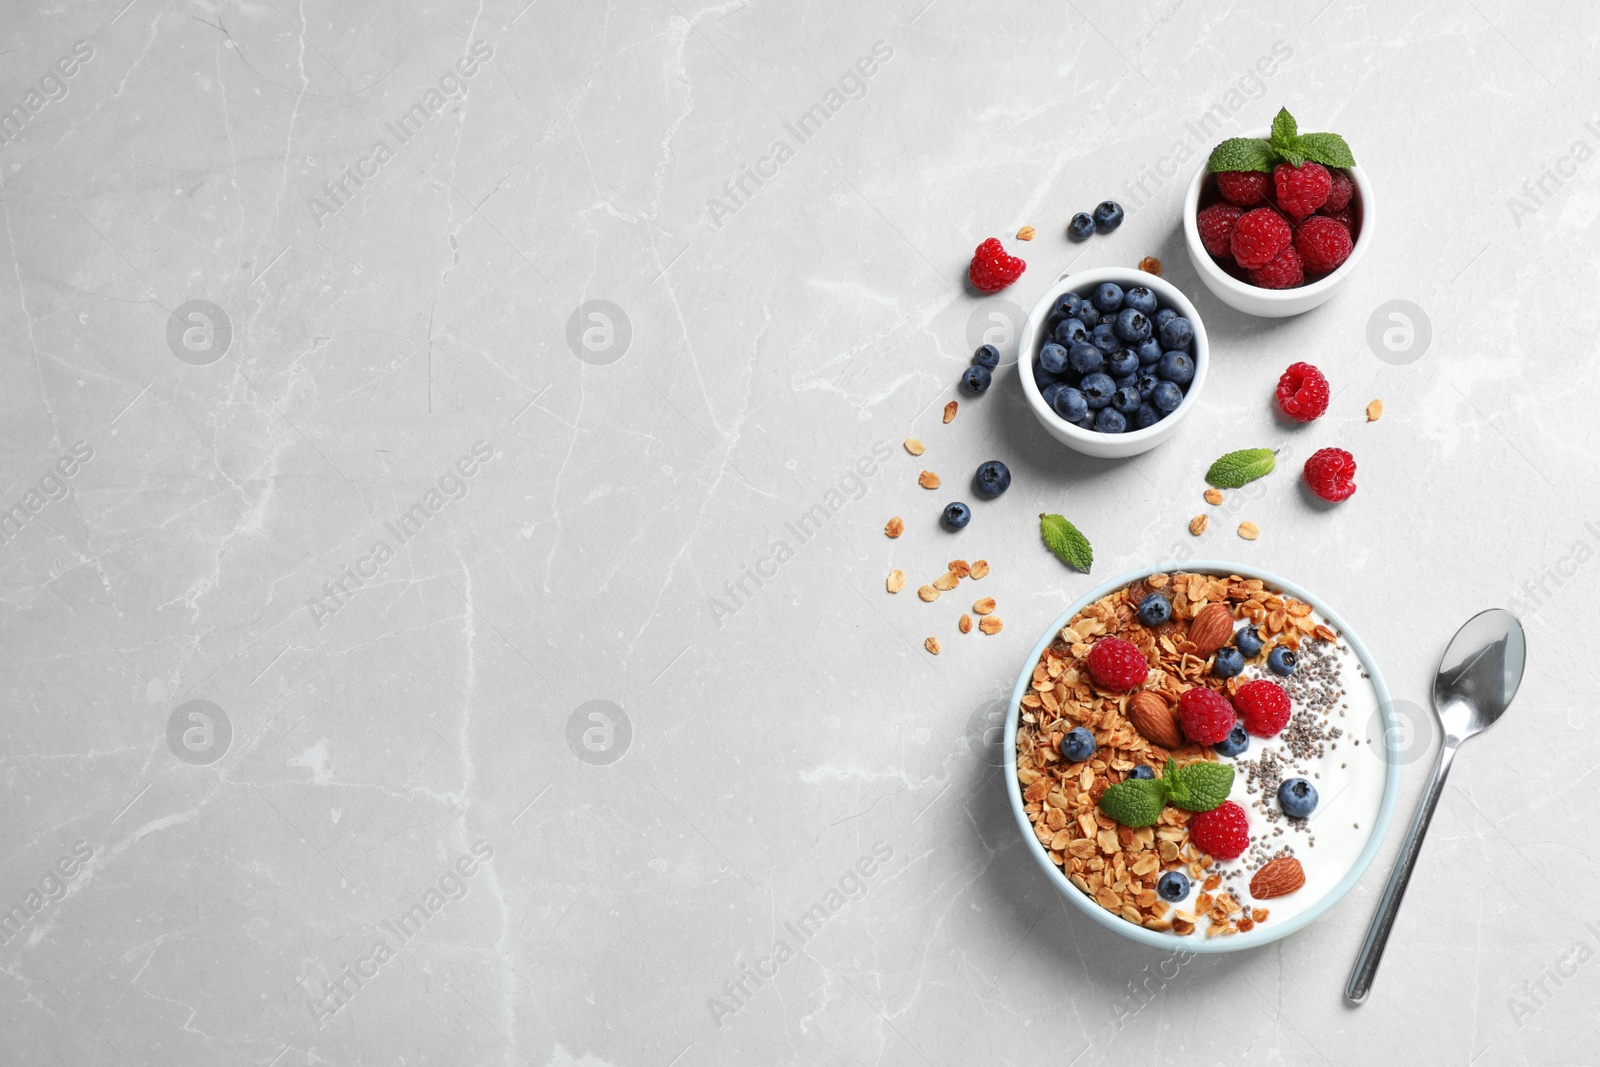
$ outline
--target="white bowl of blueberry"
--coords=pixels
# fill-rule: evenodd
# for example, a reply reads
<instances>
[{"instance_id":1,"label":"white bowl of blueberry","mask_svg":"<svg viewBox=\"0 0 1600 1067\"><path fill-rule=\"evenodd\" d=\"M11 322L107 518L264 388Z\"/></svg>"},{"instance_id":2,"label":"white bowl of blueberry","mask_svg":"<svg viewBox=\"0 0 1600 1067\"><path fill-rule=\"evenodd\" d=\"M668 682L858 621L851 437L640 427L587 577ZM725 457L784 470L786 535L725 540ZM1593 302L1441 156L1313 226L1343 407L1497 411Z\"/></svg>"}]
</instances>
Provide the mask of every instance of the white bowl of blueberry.
<instances>
[{"instance_id":1,"label":"white bowl of blueberry","mask_svg":"<svg viewBox=\"0 0 1600 1067\"><path fill-rule=\"evenodd\" d=\"M1126 268L1101 268L1064 276L1037 301L1021 333L1018 350L1028 362L1019 375L1028 402L1040 424L1058 441L1081 453L1099 458L1124 458L1143 453L1168 439L1195 404L1207 373L1209 350L1205 329L1193 304L1174 286L1153 275Z\"/></svg>"}]
</instances>

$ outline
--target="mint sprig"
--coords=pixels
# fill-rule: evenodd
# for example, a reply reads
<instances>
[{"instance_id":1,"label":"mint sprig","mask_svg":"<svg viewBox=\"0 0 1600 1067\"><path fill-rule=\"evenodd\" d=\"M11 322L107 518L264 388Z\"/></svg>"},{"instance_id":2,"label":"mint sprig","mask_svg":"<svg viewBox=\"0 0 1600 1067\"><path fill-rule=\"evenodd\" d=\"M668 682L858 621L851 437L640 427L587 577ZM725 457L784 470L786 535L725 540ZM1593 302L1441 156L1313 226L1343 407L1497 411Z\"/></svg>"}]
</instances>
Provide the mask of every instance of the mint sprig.
<instances>
[{"instance_id":1,"label":"mint sprig","mask_svg":"<svg viewBox=\"0 0 1600 1067\"><path fill-rule=\"evenodd\" d=\"M1299 133L1296 121L1285 107L1274 118L1268 138L1229 138L1212 150L1207 166L1211 172L1230 171L1270 172L1277 163L1285 162L1298 168L1308 162L1316 162L1329 167L1347 168L1357 165L1348 144L1339 134L1325 132Z\"/></svg>"},{"instance_id":2,"label":"mint sprig","mask_svg":"<svg viewBox=\"0 0 1600 1067\"><path fill-rule=\"evenodd\" d=\"M1059 514L1040 514L1040 534L1052 552L1064 563L1084 573L1089 573L1092 567L1093 553L1091 544L1074 525Z\"/></svg>"},{"instance_id":3,"label":"mint sprig","mask_svg":"<svg viewBox=\"0 0 1600 1067\"><path fill-rule=\"evenodd\" d=\"M1146 779L1130 778L1109 787L1102 795L1099 806L1106 815L1120 824L1134 828L1154 825L1166 804L1193 812L1209 811L1220 805L1228 797L1234 778L1234 769L1231 765L1203 760L1179 767L1174 759L1168 758L1162 777Z\"/></svg>"},{"instance_id":4,"label":"mint sprig","mask_svg":"<svg viewBox=\"0 0 1600 1067\"><path fill-rule=\"evenodd\" d=\"M1208 483L1218 488L1238 488L1270 473L1275 469L1275 451L1265 448L1239 450L1225 454L1214 462L1208 470L1205 478Z\"/></svg>"}]
</instances>

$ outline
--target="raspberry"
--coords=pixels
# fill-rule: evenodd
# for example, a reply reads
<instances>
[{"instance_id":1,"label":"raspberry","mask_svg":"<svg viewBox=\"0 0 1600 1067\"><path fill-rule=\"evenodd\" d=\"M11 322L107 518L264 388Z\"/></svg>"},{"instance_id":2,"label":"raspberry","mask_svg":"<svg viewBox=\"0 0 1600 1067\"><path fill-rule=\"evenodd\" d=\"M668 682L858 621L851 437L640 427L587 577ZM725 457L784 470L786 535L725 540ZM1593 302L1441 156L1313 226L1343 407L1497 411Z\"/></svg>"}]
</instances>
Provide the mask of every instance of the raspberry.
<instances>
[{"instance_id":1,"label":"raspberry","mask_svg":"<svg viewBox=\"0 0 1600 1067\"><path fill-rule=\"evenodd\" d=\"M1322 448L1309 457L1304 466L1304 479L1314 494L1324 500L1332 502L1342 501L1353 495L1357 488L1352 479L1356 469L1354 458L1348 451L1336 448Z\"/></svg>"},{"instance_id":2,"label":"raspberry","mask_svg":"<svg viewBox=\"0 0 1600 1067\"><path fill-rule=\"evenodd\" d=\"M1241 685L1232 698L1233 704L1242 717L1245 729L1255 736L1269 738L1277 735L1290 720L1292 713L1290 697L1281 685L1268 679L1256 679Z\"/></svg>"},{"instance_id":3,"label":"raspberry","mask_svg":"<svg viewBox=\"0 0 1600 1067\"><path fill-rule=\"evenodd\" d=\"M1271 208L1258 208L1245 214L1237 221L1230 243L1230 249L1239 266L1249 269L1261 268L1291 244L1292 233L1288 224Z\"/></svg>"},{"instance_id":4,"label":"raspberry","mask_svg":"<svg viewBox=\"0 0 1600 1067\"><path fill-rule=\"evenodd\" d=\"M1318 274L1325 274L1335 269L1347 259L1352 251L1353 243L1350 231L1333 217L1313 216L1305 220L1298 228L1295 235L1293 245L1300 256L1306 270Z\"/></svg>"},{"instance_id":5,"label":"raspberry","mask_svg":"<svg viewBox=\"0 0 1600 1067\"><path fill-rule=\"evenodd\" d=\"M1233 171L1224 171L1216 173L1216 180L1218 191L1225 200L1242 207L1249 207L1262 203L1268 188L1268 175L1261 172Z\"/></svg>"},{"instance_id":6,"label":"raspberry","mask_svg":"<svg viewBox=\"0 0 1600 1067\"><path fill-rule=\"evenodd\" d=\"M969 268L969 279L976 288L984 292L996 292L1012 284L1024 272L1026 265L1024 261L1006 253L1000 241L992 237L982 242L976 249Z\"/></svg>"},{"instance_id":7,"label":"raspberry","mask_svg":"<svg viewBox=\"0 0 1600 1067\"><path fill-rule=\"evenodd\" d=\"M1129 642L1117 638L1105 637L1096 642L1090 650L1086 659L1089 671L1095 683L1104 689L1118 691L1130 691L1139 688L1148 676L1149 666L1144 654Z\"/></svg>"},{"instance_id":8,"label":"raspberry","mask_svg":"<svg viewBox=\"0 0 1600 1067\"><path fill-rule=\"evenodd\" d=\"M1318 368L1307 363L1297 362L1289 367L1280 377L1276 390L1277 401L1283 413L1300 422L1311 422L1326 412L1330 398L1329 384Z\"/></svg>"},{"instance_id":9,"label":"raspberry","mask_svg":"<svg viewBox=\"0 0 1600 1067\"><path fill-rule=\"evenodd\" d=\"M1265 289L1284 289L1296 287L1303 284L1305 278L1302 258L1293 246L1289 245L1283 248L1273 259L1263 266L1250 270L1249 274L1251 283Z\"/></svg>"},{"instance_id":10,"label":"raspberry","mask_svg":"<svg viewBox=\"0 0 1600 1067\"><path fill-rule=\"evenodd\" d=\"M1248 821L1245 810L1233 801L1225 801L1216 808L1209 811L1193 814L1188 823L1192 843L1202 852L1220 860L1232 860L1243 854L1250 844Z\"/></svg>"},{"instance_id":11,"label":"raspberry","mask_svg":"<svg viewBox=\"0 0 1600 1067\"><path fill-rule=\"evenodd\" d=\"M1331 192L1332 178L1326 167L1315 162L1308 162L1298 168L1285 163L1278 164L1273 173L1278 203L1286 213L1301 218L1309 215L1326 202Z\"/></svg>"},{"instance_id":12,"label":"raspberry","mask_svg":"<svg viewBox=\"0 0 1600 1067\"><path fill-rule=\"evenodd\" d=\"M1185 690L1179 697L1179 713L1183 732L1188 739L1198 744L1216 744L1226 739L1236 722L1236 712L1228 700L1217 691L1202 686Z\"/></svg>"},{"instance_id":13,"label":"raspberry","mask_svg":"<svg viewBox=\"0 0 1600 1067\"><path fill-rule=\"evenodd\" d=\"M1331 186L1328 196L1320 211L1326 214L1331 214L1342 210L1349 205L1354 193L1353 181L1344 170L1334 170L1330 172Z\"/></svg>"},{"instance_id":14,"label":"raspberry","mask_svg":"<svg viewBox=\"0 0 1600 1067\"><path fill-rule=\"evenodd\" d=\"M1203 244L1210 254L1219 258L1225 258L1231 255L1231 242L1236 224L1244 214L1243 208L1230 203L1220 202L1201 210L1197 216L1197 227Z\"/></svg>"},{"instance_id":15,"label":"raspberry","mask_svg":"<svg viewBox=\"0 0 1600 1067\"><path fill-rule=\"evenodd\" d=\"M1347 206L1343 209L1329 213L1325 216L1342 225L1349 234L1354 238L1354 218L1353 209Z\"/></svg>"}]
</instances>

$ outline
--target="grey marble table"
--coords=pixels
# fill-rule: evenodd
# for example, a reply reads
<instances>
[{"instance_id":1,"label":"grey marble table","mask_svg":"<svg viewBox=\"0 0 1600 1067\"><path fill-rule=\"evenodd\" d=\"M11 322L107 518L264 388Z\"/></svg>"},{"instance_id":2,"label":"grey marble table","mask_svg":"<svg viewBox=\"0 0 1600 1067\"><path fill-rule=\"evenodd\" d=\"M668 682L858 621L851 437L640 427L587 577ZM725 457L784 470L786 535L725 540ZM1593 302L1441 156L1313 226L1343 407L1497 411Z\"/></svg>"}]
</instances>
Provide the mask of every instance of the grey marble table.
<instances>
[{"instance_id":1,"label":"grey marble table","mask_svg":"<svg viewBox=\"0 0 1600 1067\"><path fill-rule=\"evenodd\" d=\"M1585 680L1600 522L1596 371L1600 100L1592 74L1600 14L1577 5L959 3L263 3L9 4L0 79L3 720L0 724L0 1062L57 1065L552 1065L1110 1063L1593 1063L1600 921L1593 919L1593 685ZM1118 571L1190 551L1289 573L1332 603L1376 652L1409 727L1397 824L1359 887L1313 927L1263 950L1190 960L1136 948L1071 911L1033 865L1007 809L991 724L1032 643L1065 604ZM1061 270L1159 259L1203 311L1216 359L1199 407L1173 442L1127 463L1091 462L1061 451L1029 417L1012 367L946 426L939 414L992 311L962 285L972 247L993 234L1030 261L1003 301L1026 308ZM1307 127L1345 133L1378 190L1377 242L1344 293L1288 322L1248 319L1203 292L1182 248L1180 196L1208 147L1289 107ZM1530 671L1512 714L1459 761L1369 1004L1348 1009L1339 993L1431 756L1423 701L1442 642L1474 610L1517 609L1530 629ZM953 556L989 559L1004 632L959 636L954 605L883 592L894 566L925 582ZM1256 443L1287 449L1286 471L1228 500L1203 538L1186 533L1211 457ZM1312 428L1289 429L1269 409L1276 374L1307 358L1334 380L1334 409ZM1300 459L1329 443L1357 454L1360 492L1335 511L1314 507L1293 483ZM988 457L1007 461L1016 483L956 538L937 530L937 511ZM1065 512L1095 543L1093 575L1067 571L1038 542L1038 512ZM1066 219L1109 197L1128 209L1122 229L1079 246L1065 240Z\"/></svg>"}]
</instances>

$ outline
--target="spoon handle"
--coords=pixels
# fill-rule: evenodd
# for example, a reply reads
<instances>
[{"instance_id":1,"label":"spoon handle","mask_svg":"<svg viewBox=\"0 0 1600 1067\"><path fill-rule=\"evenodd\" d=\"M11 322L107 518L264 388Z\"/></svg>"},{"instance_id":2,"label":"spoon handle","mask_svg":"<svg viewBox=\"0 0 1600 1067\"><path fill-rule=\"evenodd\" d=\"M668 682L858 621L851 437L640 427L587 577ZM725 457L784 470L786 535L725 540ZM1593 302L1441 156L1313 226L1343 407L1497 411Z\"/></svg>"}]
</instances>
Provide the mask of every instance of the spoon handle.
<instances>
[{"instance_id":1,"label":"spoon handle","mask_svg":"<svg viewBox=\"0 0 1600 1067\"><path fill-rule=\"evenodd\" d=\"M1417 807L1398 857L1345 990L1345 998L1353 1004L1362 1003L1367 997L1432 817L1456 751L1456 743L1447 738L1442 745L1432 776Z\"/></svg>"}]
</instances>

